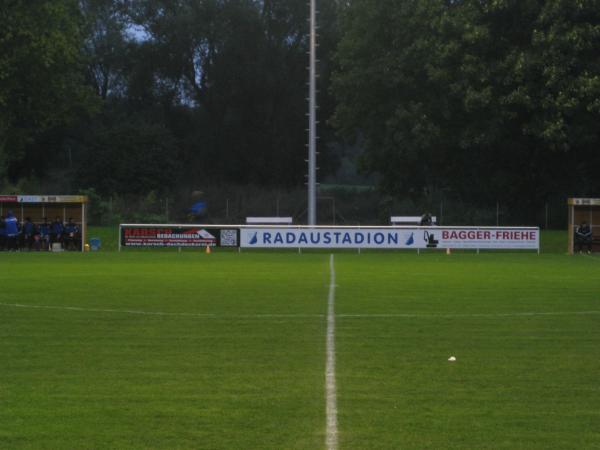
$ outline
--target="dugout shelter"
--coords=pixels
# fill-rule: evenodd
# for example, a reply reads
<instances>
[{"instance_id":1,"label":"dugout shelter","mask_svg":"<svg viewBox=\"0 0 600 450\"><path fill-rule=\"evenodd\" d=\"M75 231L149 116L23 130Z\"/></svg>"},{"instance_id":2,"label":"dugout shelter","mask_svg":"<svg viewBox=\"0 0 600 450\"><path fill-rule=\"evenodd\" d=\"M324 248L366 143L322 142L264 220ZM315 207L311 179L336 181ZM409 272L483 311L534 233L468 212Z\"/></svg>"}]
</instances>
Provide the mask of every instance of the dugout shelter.
<instances>
[{"instance_id":1,"label":"dugout shelter","mask_svg":"<svg viewBox=\"0 0 600 450\"><path fill-rule=\"evenodd\" d=\"M70 217L78 226L81 233L81 251L83 251L87 237L87 208L88 200L87 196L75 195L0 195L0 216L5 216L11 210L22 224L28 216L35 224L40 225L46 217L50 222L59 216L65 224Z\"/></svg>"},{"instance_id":2,"label":"dugout shelter","mask_svg":"<svg viewBox=\"0 0 600 450\"><path fill-rule=\"evenodd\" d=\"M568 198L568 250L569 254L574 254L574 235L577 228L584 221L588 223L591 227L593 236L592 241L593 251L600 251L600 198Z\"/></svg>"}]
</instances>

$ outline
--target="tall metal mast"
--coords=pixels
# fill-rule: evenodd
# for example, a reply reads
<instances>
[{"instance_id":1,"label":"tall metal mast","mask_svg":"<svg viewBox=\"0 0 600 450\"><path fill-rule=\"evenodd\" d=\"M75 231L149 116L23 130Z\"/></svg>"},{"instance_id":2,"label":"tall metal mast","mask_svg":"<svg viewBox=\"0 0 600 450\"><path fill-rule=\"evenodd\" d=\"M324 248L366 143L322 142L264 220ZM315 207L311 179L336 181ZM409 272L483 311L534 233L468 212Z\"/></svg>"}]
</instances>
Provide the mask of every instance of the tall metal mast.
<instances>
[{"instance_id":1,"label":"tall metal mast","mask_svg":"<svg viewBox=\"0 0 600 450\"><path fill-rule=\"evenodd\" d=\"M310 46L309 57L310 61L309 74L309 114L308 112L309 122L308 163L308 225L316 225L317 218L316 215L316 196L317 192L316 171L316 123L317 125L316 116L316 29L316 0L310 0Z\"/></svg>"}]
</instances>

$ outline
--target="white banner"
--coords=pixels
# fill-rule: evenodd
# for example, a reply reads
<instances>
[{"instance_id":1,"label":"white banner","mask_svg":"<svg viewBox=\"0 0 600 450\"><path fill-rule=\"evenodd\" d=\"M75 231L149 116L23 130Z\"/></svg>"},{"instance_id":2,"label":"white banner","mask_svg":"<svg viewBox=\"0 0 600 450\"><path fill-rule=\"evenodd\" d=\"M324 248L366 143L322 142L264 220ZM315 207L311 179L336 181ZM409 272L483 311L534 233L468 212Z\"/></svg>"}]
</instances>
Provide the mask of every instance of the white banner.
<instances>
[{"instance_id":1,"label":"white banner","mask_svg":"<svg viewBox=\"0 0 600 450\"><path fill-rule=\"evenodd\" d=\"M380 228L324 227L314 228L256 227L256 228L240 228L240 246L246 248L326 248L415 249L436 248L447 249L518 249L539 250L539 228L525 227L384 227Z\"/></svg>"}]
</instances>

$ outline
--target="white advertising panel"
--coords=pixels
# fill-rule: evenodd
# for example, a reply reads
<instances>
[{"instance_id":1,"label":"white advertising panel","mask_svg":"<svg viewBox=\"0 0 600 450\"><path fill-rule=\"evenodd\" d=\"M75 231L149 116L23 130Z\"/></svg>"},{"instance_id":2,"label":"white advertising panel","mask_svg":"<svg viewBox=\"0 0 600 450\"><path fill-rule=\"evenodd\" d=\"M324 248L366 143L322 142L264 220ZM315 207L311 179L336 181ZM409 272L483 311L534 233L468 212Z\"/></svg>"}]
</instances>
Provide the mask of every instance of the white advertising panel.
<instances>
[{"instance_id":1,"label":"white advertising panel","mask_svg":"<svg viewBox=\"0 0 600 450\"><path fill-rule=\"evenodd\" d=\"M326 228L322 227L314 228L257 227L255 228L241 228L240 233L240 246L246 248L331 248L408 249L440 248L463 249L520 249L539 250L539 228L493 227L404 227L370 228Z\"/></svg>"}]
</instances>

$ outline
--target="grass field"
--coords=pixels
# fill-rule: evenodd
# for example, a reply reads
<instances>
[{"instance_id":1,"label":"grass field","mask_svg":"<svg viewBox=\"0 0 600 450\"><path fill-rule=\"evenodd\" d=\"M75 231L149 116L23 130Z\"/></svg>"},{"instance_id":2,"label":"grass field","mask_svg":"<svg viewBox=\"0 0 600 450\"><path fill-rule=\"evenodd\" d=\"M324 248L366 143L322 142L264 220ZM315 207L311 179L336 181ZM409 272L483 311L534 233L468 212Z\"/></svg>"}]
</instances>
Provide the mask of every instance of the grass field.
<instances>
[{"instance_id":1,"label":"grass field","mask_svg":"<svg viewBox=\"0 0 600 450\"><path fill-rule=\"evenodd\" d=\"M329 253L283 253L117 252L104 251L92 254L0 254L0 449L156 448L167 449L325 449L325 384L327 307L331 276ZM401 253L335 254L336 367L339 449L600 449L600 257L560 254L558 235L547 237L558 253L413 254Z\"/></svg>"}]
</instances>

